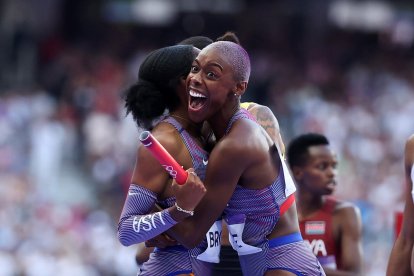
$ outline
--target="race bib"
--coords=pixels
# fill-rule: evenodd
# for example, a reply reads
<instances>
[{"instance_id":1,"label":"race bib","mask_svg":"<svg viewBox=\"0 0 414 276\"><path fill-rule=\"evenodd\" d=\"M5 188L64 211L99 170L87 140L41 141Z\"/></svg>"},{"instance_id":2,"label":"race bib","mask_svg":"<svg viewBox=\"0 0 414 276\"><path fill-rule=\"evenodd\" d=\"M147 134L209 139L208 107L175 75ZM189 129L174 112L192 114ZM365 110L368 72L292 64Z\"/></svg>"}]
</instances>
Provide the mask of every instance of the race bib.
<instances>
[{"instance_id":1,"label":"race bib","mask_svg":"<svg viewBox=\"0 0 414 276\"><path fill-rule=\"evenodd\" d=\"M262 251L262 249L257 247L246 244L242 241L242 236L245 224L245 214L237 214L237 215L226 217L226 220L229 232L229 240L231 245L233 249L237 251L239 256L242 255L247 255L257 253Z\"/></svg>"},{"instance_id":2,"label":"race bib","mask_svg":"<svg viewBox=\"0 0 414 276\"><path fill-rule=\"evenodd\" d=\"M197 256L197 259L203 261L213 263L219 263L220 260L219 257L221 246L222 221L222 219L218 220L211 226L209 230L206 234L207 244L207 248L204 252Z\"/></svg>"}]
</instances>

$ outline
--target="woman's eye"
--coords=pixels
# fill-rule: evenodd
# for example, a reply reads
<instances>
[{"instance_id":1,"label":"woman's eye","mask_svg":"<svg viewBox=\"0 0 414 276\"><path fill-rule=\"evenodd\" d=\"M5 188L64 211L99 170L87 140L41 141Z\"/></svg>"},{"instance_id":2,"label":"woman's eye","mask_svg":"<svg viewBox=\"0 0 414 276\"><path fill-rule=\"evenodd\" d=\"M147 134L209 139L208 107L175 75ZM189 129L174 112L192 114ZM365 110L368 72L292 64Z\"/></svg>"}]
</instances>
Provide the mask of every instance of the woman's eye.
<instances>
[{"instance_id":1,"label":"woman's eye","mask_svg":"<svg viewBox=\"0 0 414 276\"><path fill-rule=\"evenodd\" d=\"M215 73L211 72L209 72L208 71L207 76L211 78L215 78L216 77Z\"/></svg>"},{"instance_id":2,"label":"woman's eye","mask_svg":"<svg viewBox=\"0 0 414 276\"><path fill-rule=\"evenodd\" d=\"M198 67L196 66L191 66L191 72L197 72L198 71Z\"/></svg>"}]
</instances>

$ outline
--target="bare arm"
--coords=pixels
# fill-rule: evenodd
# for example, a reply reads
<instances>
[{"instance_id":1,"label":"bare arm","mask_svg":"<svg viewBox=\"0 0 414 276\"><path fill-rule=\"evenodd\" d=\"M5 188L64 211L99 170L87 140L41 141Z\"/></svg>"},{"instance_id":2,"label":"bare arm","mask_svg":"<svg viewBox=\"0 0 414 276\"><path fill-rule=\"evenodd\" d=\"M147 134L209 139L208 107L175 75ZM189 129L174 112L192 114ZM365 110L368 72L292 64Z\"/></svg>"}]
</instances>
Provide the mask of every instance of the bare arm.
<instances>
[{"instance_id":1,"label":"bare arm","mask_svg":"<svg viewBox=\"0 0 414 276\"><path fill-rule=\"evenodd\" d=\"M188 248L192 248L198 245L204 238L205 234L214 222L220 217L228 202L244 169L248 166L248 159L243 156L245 152L236 139L226 139L226 141L221 141L213 150L210 156L205 183L207 189L207 193L195 209L194 216L186 219L173 227L168 233L171 236Z\"/></svg>"},{"instance_id":2,"label":"bare arm","mask_svg":"<svg viewBox=\"0 0 414 276\"><path fill-rule=\"evenodd\" d=\"M349 276L362 275L362 244L361 240L362 234L362 227L360 211L357 207L351 205L340 209L337 211L338 221L340 224L339 236L341 247L341 265L338 269L324 268L326 275L331 276Z\"/></svg>"},{"instance_id":3,"label":"bare arm","mask_svg":"<svg viewBox=\"0 0 414 276\"><path fill-rule=\"evenodd\" d=\"M137 157L131 181L133 183L143 187L152 191L161 197L164 195L168 197L168 193L172 193L168 189L172 181L170 177L166 171L153 156L150 151L140 144L137 153ZM161 126L156 130L151 133L160 143L174 158L178 163L186 168L192 167L191 159L189 154L177 131L171 127Z\"/></svg>"},{"instance_id":4,"label":"bare arm","mask_svg":"<svg viewBox=\"0 0 414 276\"><path fill-rule=\"evenodd\" d=\"M147 247L143 244L145 243L139 243L137 249L137 251L135 257L136 264L140 266L149 259L150 252L151 253L152 253L154 249L153 247Z\"/></svg>"},{"instance_id":5,"label":"bare arm","mask_svg":"<svg viewBox=\"0 0 414 276\"><path fill-rule=\"evenodd\" d=\"M170 188L168 175L162 167L149 152L144 146L138 148L136 164L133 175L132 180L118 224L118 238L121 243L126 246L137 243L141 243L158 235L165 231L189 215L178 210L176 205L159 212L153 212L156 201L159 195L165 194L166 189ZM187 210L193 210L206 191L201 181L191 182L191 185L172 186L170 193L174 194L180 207ZM158 138L161 144L173 155L179 156L181 144L177 143L173 135L163 135ZM191 173L188 178L196 178Z\"/></svg>"},{"instance_id":6,"label":"bare arm","mask_svg":"<svg viewBox=\"0 0 414 276\"><path fill-rule=\"evenodd\" d=\"M401 275L412 275L414 272L411 266L413 256L412 255L414 243L414 207L413 198L411 193L413 185L413 182L411 178L411 172L414 162L414 135L407 140L405 151L405 177L406 181L405 204L402 227L401 232L397 238L390 255L386 276Z\"/></svg>"}]
</instances>

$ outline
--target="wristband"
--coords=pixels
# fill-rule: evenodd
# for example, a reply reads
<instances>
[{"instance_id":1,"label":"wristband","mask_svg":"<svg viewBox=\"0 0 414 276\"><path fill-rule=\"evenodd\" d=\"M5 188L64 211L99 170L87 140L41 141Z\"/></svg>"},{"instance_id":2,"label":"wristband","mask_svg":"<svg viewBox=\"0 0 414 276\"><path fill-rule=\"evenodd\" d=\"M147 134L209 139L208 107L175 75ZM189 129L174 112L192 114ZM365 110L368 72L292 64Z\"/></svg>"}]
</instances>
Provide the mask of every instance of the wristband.
<instances>
[{"instance_id":1,"label":"wristband","mask_svg":"<svg viewBox=\"0 0 414 276\"><path fill-rule=\"evenodd\" d=\"M178 206L178 205L175 201L175 207L176 207L178 211L188 214L191 216L195 215L194 214L194 211L192 211L186 210Z\"/></svg>"}]
</instances>

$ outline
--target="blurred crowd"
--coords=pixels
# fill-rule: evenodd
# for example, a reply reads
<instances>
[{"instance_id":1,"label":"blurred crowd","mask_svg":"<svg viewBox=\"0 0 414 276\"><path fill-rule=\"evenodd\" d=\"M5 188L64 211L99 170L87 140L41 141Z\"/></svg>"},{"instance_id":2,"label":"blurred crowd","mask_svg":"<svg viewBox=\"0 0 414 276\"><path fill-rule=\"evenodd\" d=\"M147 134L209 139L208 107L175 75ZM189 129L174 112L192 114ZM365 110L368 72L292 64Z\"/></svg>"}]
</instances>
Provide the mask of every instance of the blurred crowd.
<instances>
[{"instance_id":1,"label":"blurred crowd","mask_svg":"<svg viewBox=\"0 0 414 276\"><path fill-rule=\"evenodd\" d=\"M122 93L135 80L140 62L148 51L177 42L189 36L173 29L167 30L168 36L158 40L146 40L149 30L121 31L115 29L104 39L105 43L90 43L84 38L72 41L55 33L32 41L31 48L36 54L36 62L23 61L20 68L14 68L17 76L9 75L0 86L0 275L134 275L137 269L134 258L136 247L125 248L121 246L116 237L116 227L135 160L139 130L123 108ZM394 213L402 210L404 185L402 155L405 140L414 130L414 59L411 48L390 44L386 37L336 29L326 31L317 42L304 39L303 35L292 37L298 26L285 24L276 38L262 30L262 34L234 29L251 56L253 70L245 101L252 100L269 106L278 118L285 144L296 135L310 131L322 132L329 138L339 155L339 182L337 196L356 203L362 211L364 237L365 275L385 275L385 268L394 238ZM16 49L28 46L24 35L14 37ZM228 28L207 34L220 36ZM2 70L11 63L3 62ZM29 64L34 68L27 71ZM13 84L12 79L21 81Z\"/></svg>"}]
</instances>

